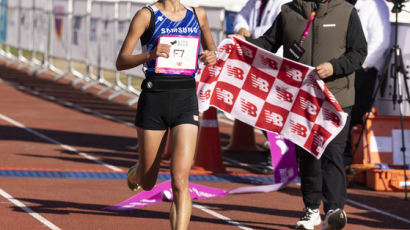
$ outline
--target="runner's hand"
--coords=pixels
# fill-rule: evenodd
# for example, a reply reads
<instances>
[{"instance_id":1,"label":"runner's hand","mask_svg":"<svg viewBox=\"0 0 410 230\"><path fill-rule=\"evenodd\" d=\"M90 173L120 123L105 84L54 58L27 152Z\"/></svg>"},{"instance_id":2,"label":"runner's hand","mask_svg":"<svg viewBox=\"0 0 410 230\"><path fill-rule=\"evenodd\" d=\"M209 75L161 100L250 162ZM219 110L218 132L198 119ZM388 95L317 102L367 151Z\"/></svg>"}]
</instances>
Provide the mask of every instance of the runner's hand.
<instances>
[{"instance_id":1,"label":"runner's hand","mask_svg":"<svg viewBox=\"0 0 410 230\"><path fill-rule=\"evenodd\" d=\"M218 52L214 51L204 50L200 55L199 59L206 65L208 66L212 66L215 65L217 60L218 60L217 53Z\"/></svg>"},{"instance_id":2,"label":"runner's hand","mask_svg":"<svg viewBox=\"0 0 410 230\"><path fill-rule=\"evenodd\" d=\"M150 53L150 60L155 59L158 57L162 57L167 58L169 57L170 49L171 46L167 44L158 44Z\"/></svg>"}]
</instances>

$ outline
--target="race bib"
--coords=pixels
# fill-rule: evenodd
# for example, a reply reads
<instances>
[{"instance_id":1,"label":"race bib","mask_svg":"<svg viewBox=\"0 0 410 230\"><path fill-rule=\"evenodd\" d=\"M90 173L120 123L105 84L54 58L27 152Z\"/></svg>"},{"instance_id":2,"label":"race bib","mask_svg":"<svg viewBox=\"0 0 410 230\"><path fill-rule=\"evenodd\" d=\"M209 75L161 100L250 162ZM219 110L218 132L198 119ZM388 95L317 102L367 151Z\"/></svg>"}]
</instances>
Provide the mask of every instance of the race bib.
<instances>
[{"instance_id":1,"label":"race bib","mask_svg":"<svg viewBox=\"0 0 410 230\"><path fill-rule=\"evenodd\" d=\"M178 74L191 75L196 72L197 65L200 37L188 36L168 35L170 36L163 36L159 38L158 44L167 44L171 45L169 58L159 57L156 60L155 72L165 74Z\"/></svg>"}]
</instances>

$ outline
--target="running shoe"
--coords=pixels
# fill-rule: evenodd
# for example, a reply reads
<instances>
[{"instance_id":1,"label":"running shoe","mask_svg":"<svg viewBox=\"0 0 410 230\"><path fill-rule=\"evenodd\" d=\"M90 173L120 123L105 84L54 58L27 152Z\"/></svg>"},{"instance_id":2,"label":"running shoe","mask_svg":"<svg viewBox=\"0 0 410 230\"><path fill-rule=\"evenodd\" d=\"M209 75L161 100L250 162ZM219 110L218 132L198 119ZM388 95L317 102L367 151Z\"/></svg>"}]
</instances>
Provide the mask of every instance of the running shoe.
<instances>
[{"instance_id":1,"label":"running shoe","mask_svg":"<svg viewBox=\"0 0 410 230\"><path fill-rule=\"evenodd\" d=\"M142 187L138 184L133 184L130 179L132 175L135 176L134 172L136 172L138 165L138 163L136 164L129 169L127 173L127 182L128 188L132 191L137 191Z\"/></svg>"},{"instance_id":2,"label":"running shoe","mask_svg":"<svg viewBox=\"0 0 410 230\"><path fill-rule=\"evenodd\" d=\"M304 214L296 224L296 229L302 229L313 230L315 226L320 225L321 221L321 217L320 214L319 209L311 209L307 207L307 208L304 209Z\"/></svg>"},{"instance_id":3,"label":"running shoe","mask_svg":"<svg viewBox=\"0 0 410 230\"><path fill-rule=\"evenodd\" d=\"M339 230L345 227L345 226L347 222L347 218L346 214L344 210L339 208L337 209L328 211L323 225L321 229L322 230Z\"/></svg>"}]
</instances>

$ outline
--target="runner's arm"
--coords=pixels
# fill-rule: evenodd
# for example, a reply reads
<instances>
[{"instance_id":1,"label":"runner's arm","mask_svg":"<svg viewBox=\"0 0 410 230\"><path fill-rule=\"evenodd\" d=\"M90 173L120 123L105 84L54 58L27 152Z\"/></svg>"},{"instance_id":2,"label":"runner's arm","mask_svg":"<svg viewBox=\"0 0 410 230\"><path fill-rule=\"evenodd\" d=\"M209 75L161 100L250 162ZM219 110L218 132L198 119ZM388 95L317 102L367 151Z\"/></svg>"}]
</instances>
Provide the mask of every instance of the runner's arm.
<instances>
[{"instance_id":1,"label":"runner's arm","mask_svg":"<svg viewBox=\"0 0 410 230\"><path fill-rule=\"evenodd\" d=\"M119 52L116 62L116 66L117 70L121 70L133 68L148 61L156 58L159 56L167 57L169 54L169 49L168 45L160 46L159 44L155 49L150 52L146 52L134 55L132 54L134 49L140 38L145 31L149 26L150 21L151 17L151 13L149 9L145 8L139 10L132 20L127 34L125 39Z\"/></svg>"},{"instance_id":2,"label":"runner's arm","mask_svg":"<svg viewBox=\"0 0 410 230\"><path fill-rule=\"evenodd\" d=\"M196 11L201 30L201 44L203 48L203 51L200 56L200 60L204 62L207 65L213 65L216 63L217 57L215 52L217 48L214 41L212 37L212 34L210 30L208 21L206 13L204 9L200 7L198 7L194 9Z\"/></svg>"}]
</instances>

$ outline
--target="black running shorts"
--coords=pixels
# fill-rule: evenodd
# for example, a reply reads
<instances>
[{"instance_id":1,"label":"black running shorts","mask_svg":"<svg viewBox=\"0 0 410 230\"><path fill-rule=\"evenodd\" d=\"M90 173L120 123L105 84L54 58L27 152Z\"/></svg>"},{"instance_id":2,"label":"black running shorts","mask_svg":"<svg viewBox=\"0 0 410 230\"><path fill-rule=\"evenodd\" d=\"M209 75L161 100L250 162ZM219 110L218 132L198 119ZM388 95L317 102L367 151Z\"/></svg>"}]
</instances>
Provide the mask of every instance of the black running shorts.
<instances>
[{"instance_id":1,"label":"black running shorts","mask_svg":"<svg viewBox=\"0 0 410 230\"><path fill-rule=\"evenodd\" d=\"M135 124L138 127L149 130L165 130L181 124L193 124L199 127L198 110L198 104L195 85L195 79L191 77L171 76L155 76L144 79L141 88L143 89L140 95L138 103Z\"/></svg>"}]
</instances>

